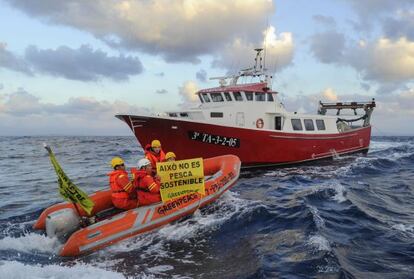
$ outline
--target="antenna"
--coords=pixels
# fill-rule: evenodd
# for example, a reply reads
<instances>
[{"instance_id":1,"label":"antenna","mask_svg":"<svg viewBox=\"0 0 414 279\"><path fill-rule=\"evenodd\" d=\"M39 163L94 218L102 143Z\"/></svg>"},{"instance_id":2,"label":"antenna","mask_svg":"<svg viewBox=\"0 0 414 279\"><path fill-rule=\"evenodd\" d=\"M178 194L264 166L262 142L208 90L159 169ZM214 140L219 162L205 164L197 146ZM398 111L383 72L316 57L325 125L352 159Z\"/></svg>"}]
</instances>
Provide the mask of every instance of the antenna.
<instances>
[{"instance_id":1,"label":"antenna","mask_svg":"<svg viewBox=\"0 0 414 279\"><path fill-rule=\"evenodd\" d=\"M269 23L268 18L267 16L266 23L266 27L267 25L265 35L264 50L264 60L263 58L264 69L266 66L266 58L267 42L267 37L269 29Z\"/></svg>"}]
</instances>

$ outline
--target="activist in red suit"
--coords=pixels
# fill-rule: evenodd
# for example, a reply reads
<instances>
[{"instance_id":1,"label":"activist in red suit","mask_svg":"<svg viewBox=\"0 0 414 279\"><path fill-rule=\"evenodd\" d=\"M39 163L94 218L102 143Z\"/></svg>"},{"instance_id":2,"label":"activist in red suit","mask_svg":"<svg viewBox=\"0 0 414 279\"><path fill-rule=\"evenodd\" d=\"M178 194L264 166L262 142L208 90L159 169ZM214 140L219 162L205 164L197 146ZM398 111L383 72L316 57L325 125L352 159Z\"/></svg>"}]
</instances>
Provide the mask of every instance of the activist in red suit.
<instances>
[{"instance_id":1,"label":"activist in red suit","mask_svg":"<svg viewBox=\"0 0 414 279\"><path fill-rule=\"evenodd\" d=\"M159 202L161 201L160 190L160 180L158 175L153 176L153 169L151 163L148 159L144 158L138 161L138 170L134 168L131 169L133 180L134 185L137 189L138 203L141 206Z\"/></svg>"}]
</instances>

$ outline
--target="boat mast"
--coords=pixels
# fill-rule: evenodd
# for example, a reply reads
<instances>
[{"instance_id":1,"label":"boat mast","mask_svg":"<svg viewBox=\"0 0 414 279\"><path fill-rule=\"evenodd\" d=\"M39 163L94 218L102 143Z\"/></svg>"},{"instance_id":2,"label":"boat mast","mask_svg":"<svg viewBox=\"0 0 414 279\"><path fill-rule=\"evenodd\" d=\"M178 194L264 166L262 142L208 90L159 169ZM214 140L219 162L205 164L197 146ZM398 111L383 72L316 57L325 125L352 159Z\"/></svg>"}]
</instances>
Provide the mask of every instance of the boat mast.
<instances>
[{"instance_id":1,"label":"boat mast","mask_svg":"<svg viewBox=\"0 0 414 279\"><path fill-rule=\"evenodd\" d=\"M248 76L256 78L256 77L260 78L260 77L264 76L267 84L267 87L270 88L272 75L271 77L267 74L267 70L264 65L263 62L263 48L255 48L257 49L253 49L256 51L255 62L253 67L248 68L240 70L237 75L233 75L218 77L211 77L210 80L213 80L218 79L221 86L226 86L227 84L226 80L230 78L229 86L237 85L238 79L241 77L248 77Z\"/></svg>"}]
</instances>

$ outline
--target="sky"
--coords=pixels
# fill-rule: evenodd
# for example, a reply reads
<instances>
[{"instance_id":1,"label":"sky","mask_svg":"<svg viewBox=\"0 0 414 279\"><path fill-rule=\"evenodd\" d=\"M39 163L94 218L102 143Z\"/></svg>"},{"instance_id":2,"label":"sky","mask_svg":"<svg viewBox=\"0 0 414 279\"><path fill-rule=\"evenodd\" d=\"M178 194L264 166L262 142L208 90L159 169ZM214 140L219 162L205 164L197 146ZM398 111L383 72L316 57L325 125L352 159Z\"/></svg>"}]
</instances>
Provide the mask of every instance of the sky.
<instances>
[{"instance_id":1,"label":"sky","mask_svg":"<svg viewBox=\"0 0 414 279\"><path fill-rule=\"evenodd\" d=\"M0 0L0 136L27 135L133 135L127 126L113 116L119 113L148 114L198 105L194 92L200 89L217 86L217 81L208 78L228 74L251 65L255 54L253 48L266 46L266 66L274 74L273 87L288 110L311 113L316 113L319 101L369 101L374 97L378 105L372 116L373 135L414 135L414 0L408 0L241 0L237 1L209 0L183 0L177 1L155 0L96 0L92 1L76 0Z\"/></svg>"}]
</instances>

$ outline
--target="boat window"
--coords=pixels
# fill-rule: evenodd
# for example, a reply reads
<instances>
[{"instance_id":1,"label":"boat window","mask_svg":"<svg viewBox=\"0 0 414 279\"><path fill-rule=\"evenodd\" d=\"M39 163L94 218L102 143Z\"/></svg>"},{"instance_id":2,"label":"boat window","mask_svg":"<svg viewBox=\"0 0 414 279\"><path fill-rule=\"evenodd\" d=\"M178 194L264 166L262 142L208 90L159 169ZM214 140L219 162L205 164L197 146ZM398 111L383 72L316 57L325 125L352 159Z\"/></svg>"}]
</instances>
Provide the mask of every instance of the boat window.
<instances>
[{"instance_id":1,"label":"boat window","mask_svg":"<svg viewBox=\"0 0 414 279\"><path fill-rule=\"evenodd\" d=\"M275 130L282 130L282 117L280 116L276 116L275 119Z\"/></svg>"},{"instance_id":2,"label":"boat window","mask_svg":"<svg viewBox=\"0 0 414 279\"><path fill-rule=\"evenodd\" d=\"M223 113L221 112L211 112L210 114L211 118L221 118L223 117Z\"/></svg>"},{"instance_id":3,"label":"boat window","mask_svg":"<svg viewBox=\"0 0 414 279\"><path fill-rule=\"evenodd\" d=\"M224 92L224 95L226 99L226 101L232 101L232 100L231 96L229 92Z\"/></svg>"},{"instance_id":4,"label":"boat window","mask_svg":"<svg viewBox=\"0 0 414 279\"><path fill-rule=\"evenodd\" d=\"M210 102L210 99L207 93L202 93L203 98L205 102Z\"/></svg>"},{"instance_id":5,"label":"boat window","mask_svg":"<svg viewBox=\"0 0 414 279\"><path fill-rule=\"evenodd\" d=\"M243 101L243 98L240 92L233 92L234 99L237 101Z\"/></svg>"},{"instance_id":6,"label":"boat window","mask_svg":"<svg viewBox=\"0 0 414 279\"><path fill-rule=\"evenodd\" d=\"M246 99L249 101L253 101L253 93L251 92L245 92Z\"/></svg>"},{"instance_id":7,"label":"boat window","mask_svg":"<svg viewBox=\"0 0 414 279\"><path fill-rule=\"evenodd\" d=\"M198 94L199 100L200 98L201 103L204 103L204 101L202 97L201 98L201 94Z\"/></svg>"},{"instance_id":8,"label":"boat window","mask_svg":"<svg viewBox=\"0 0 414 279\"><path fill-rule=\"evenodd\" d=\"M221 93L211 93L210 96L211 94L211 98L213 102L224 102L223 95L222 97Z\"/></svg>"},{"instance_id":9,"label":"boat window","mask_svg":"<svg viewBox=\"0 0 414 279\"><path fill-rule=\"evenodd\" d=\"M326 130L326 129L325 125L324 120L316 120L316 125L319 131L320 130Z\"/></svg>"},{"instance_id":10,"label":"boat window","mask_svg":"<svg viewBox=\"0 0 414 279\"><path fill-rule=\"evenodd\" d=\"M292 126L293 130L303 130L301 120L299 119L291 119Z\"/></svg>"},{"instance_id":11,"label":"boat window","mask_svg":"<svg viewBox=\"0 0 414 279\"><path fill-rule=\"evenodd\" d=\"M257 93L256 91L255 96L255 101L266 101L266 97L265 93Z\"/></svg>"},{"instance_id":12,"label":"boat window","mask_svg":"<svg viewBox=\"0 0 414 279\"><path fill-rule=\"evenodd\" d=\"M313 121L312 119L305 119L304 122L305 128L307 131L311 131L315 130L314 126Z\"/></svg>"},{"instance_id":13,"label":"boat window","mask_svg":"<svg viewBox=\"0 0 414 279\"><path fill-rule=\"evenodd\" d=\"M274 100L272 93L267 93L267 101L273 102Z\"/></svg>"},{"instance_id":14,"label":"boat window","mask_svg":"<svg viewBox=\"0 0 414 279\"><path fill-rule=\"evenodd\" d=\"M180 116L183 117L188 117L188 113L184 112L186 113L180 113Z\"/></svg>"},{"instance_id":15,"label":"boat window","mask_svg":"<svg viewBox=\"0 0 414 279\"><path fill-rule=\"evenodd\" d=\"M169 116L172 117L177 117L177 113L169 113Z\"/></svg>"}]
</instances>

